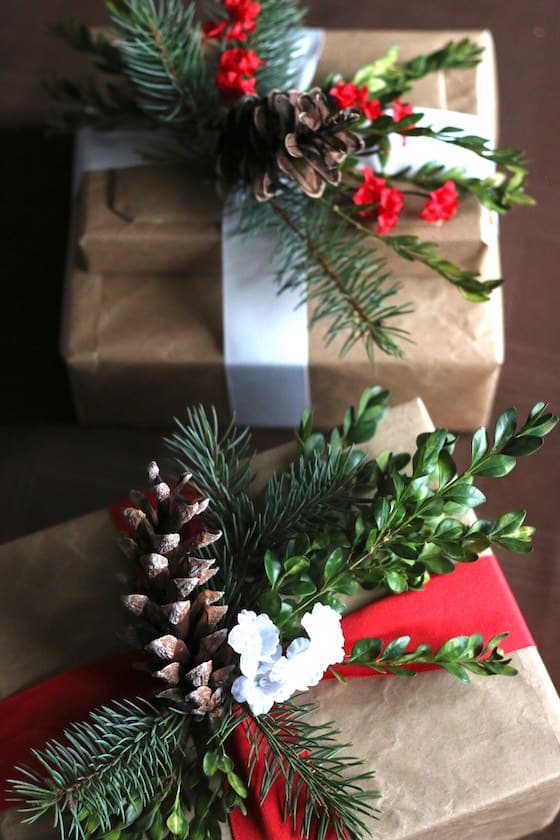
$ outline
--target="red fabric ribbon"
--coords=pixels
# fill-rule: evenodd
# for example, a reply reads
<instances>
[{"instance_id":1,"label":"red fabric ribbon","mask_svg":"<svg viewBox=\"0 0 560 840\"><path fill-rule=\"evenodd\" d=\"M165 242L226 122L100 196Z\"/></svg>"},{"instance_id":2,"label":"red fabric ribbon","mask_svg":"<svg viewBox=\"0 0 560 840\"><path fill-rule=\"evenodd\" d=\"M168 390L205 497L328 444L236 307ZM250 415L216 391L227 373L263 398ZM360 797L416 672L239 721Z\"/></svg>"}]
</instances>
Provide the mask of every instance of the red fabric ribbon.
<instances>
[{"instance_id":1,"label":"red fabric ribbon","mask_svg":"<svg viewBox=\"0 0 560 840\"><path fill-rule=\"evenodd\" d=\"M426 642L436 649L450 637L480 632L487 639L507 629L510 633L501 646L508 652L531 646L534 642L496 559L486 555L475 563L458 565L453 574L433 578L425 590L386 598L367 606L344 618L342 624L348 651L359 638L376 635L388 641L401 635L411 635L411 646ZM131 667L138 655L125 654L71 670L11 696L0 703L0 798L0 810L13 806L6 796L4 780L14 776L14 766L29 763L30 747L41 748L48 739L59 737L69 722L83 720L94 709L115 699L150 695L154 683L148 675ZM281 786L279 781L261 806L252 792L249 797L247 818L237 811L231 815L230 821L235 840L260 840L264 837L291 840L299 837L282 821ZM247 747L243 732L238 728L234 744L241 768L246 759ZM118 527L123 529L122 505L111 507L110 512ZM343 674L351 676L372 675L371 671L358 668L343 668Z\"/></svg>"}]
</instances>

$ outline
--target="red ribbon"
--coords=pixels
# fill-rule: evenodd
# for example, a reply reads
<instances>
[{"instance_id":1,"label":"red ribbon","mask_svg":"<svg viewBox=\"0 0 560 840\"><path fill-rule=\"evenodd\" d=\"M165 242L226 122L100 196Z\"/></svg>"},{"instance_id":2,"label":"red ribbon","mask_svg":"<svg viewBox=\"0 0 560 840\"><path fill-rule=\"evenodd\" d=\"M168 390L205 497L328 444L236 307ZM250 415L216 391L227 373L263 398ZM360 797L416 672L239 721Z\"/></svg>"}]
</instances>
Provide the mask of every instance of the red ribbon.
<instances>
[{"instance_id":1,"label":"red ribbon","mask_svg":"<svg viewBox=\"0 0 560 840\"><path fill-rule=\"evenodd\" d=\"M436 649L450 637L481 632L486 640L504 630L510 631L502 646L507 653L531 646L534 642L496 559L492 556L485 556L474 563L458 565L453 574L433 578L423 591L388 597L365 607L344 618L342 624L348 651L359 638L377 635L387 641L402 635L411 636L411 647L426 642ZM131 667L138 654L124 654L71 670L11 696L0 703L0 781L13 777L15 765L29 764L31 747L40 749L50 738L59 738L69 722L83 720L94 709L115 699L149 695L154 688L150 676ZM245 818L238 810L229 819L235 840L260 840L264 837L286 840L295 840L301 836L282 821L282 782L277 782L262 805L258 802L253 785L248 802L248 814ZM241 726L234 736L234 748L240 767L246 766L247 746ZM340 668L344 674L350 676L371 676L374 672L361 668ZM109 509L118 527L123 526L120 504ZM12 807L5 794L5 783L1 783L0 810Z\"/></svg>"}]
</instances>

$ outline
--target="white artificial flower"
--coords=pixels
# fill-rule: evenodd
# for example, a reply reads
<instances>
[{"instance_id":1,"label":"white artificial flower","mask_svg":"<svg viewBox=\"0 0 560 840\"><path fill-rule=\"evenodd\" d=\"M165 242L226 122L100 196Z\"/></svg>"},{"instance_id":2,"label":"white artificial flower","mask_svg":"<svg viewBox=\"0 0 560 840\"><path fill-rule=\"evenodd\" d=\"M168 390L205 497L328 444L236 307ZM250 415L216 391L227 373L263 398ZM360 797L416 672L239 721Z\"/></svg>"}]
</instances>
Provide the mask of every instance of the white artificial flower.
<instances>
[{"instance_id":1,"label":"white artificial flower","mask_svg":"<svg viewBox=\"0 0 560 840\"><path fill-rule=\"evenodd\" d=\"M308 634L314 654L326 662L326 666L343 661L344 656L344 638L341 626L341 616L331 607L318 603L315 604L311 613L306 613L303 617L301 624Z\"/></svg>"},{"instance_id":2,"label":"white artificial flower","mask_svg":"<svg viewBox=\"0 0 560 840\"><path fill-rule=\"evenodd\" d=\"M279 644L279 630L265 613L257 616L253 611L242 610L238 616L238 624L229 632L228 641L230 645L240 656L240 667L243 674L250 677L257 673L260 662L273 662L281 652Z\"/></svg>"},{"instance_id":3,"label":"white artificial flower","mask_svg":"<svg viewBox=\"0 0 560 840\"><path fill-rule=\"evenodd\" d=\"M288 699L293 692L291 688L283 678L281 674L274 674L274 669L277 663L286 658L280 656L276 663L261 663L255 673L251 676L244 675L237 677L232 686L232 696L239 702L247 702L254 715L266 714L276 702L281 702Z\"/></svg>"},{"instance_id":4,"label":"white artificial flower","mask_svg":"<svg viewBox=\"0 0 560 840\"><path fill-rule=\"evenodd\" d=\"M293 640L283 656L279 640L279 630L265 613L257 616L254 612L243 610L238 617L238 623L230 632L228 642L240 655L240 669L242 674L232 684L232 695L239 702L247 702L254 715L266 714L275 703L285 701L297 691L303 691L319 683L325 670L331 665L342 660L344 656L344 639L338 613L328 606L316 604L312 611L303 616L302 625L310 638L300 637Z\"/></svg>"}]
</instances>

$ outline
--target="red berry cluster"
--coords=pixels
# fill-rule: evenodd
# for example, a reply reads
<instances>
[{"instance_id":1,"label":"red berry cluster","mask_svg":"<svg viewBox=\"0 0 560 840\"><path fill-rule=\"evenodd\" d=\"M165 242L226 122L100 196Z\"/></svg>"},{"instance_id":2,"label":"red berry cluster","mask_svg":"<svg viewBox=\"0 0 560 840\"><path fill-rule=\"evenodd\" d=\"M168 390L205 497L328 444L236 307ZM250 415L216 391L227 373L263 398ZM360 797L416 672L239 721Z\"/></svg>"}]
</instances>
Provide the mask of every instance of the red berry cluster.
<instances>
[{"instance_id":1,"label":"red berry cluster","mask_svg":"<svg viewBox=\"0 0 560 840\"><path fill-rule=\"evenodd\" d=\"M353 196L354 203L359 206L370 205L367 209L360 212L360 216L376 216L379 234L385 234L396 225L401 210L403 206L404 196L395 186L389 187L385 178L377 177L371 167L367 166L363 169L364 179L362 184Z\"/></svg>"},{"instance_id":2,"label":"red berry cluster","mask_svg":"<svg viewBox=\"0 0 560 840\"><path fill-rule=\"evenodd\" d=\"M255 74L257 69L264 63L254 51L237 48L222 51L220 58L220 63L216 79L216 84L226 99L236 99L246 94L256 94L256 83Z\"/></svg>"},{"instance_id":3,"label":"red berry cluster","mask_svg":"<svg viewBox=\"0 0 560 840\"><path fill-rule=\"evenodd\" d=\"M377 119L382 113L382 108L379 100L375 99L369 99L369 93L367 85L359 86L353 83L338 80L335 86L330 89L329 93L337 102L338 106L342 109L353 107L363 112L370 121Z\"/></svg>"},{"instance_id":4,"label":"red berry cluster","mask_svg":"<svg viewBox=\"0 0 560 840\"><path fill-rule=\"evenodd\" d=\"M209 20L203 24L203 31L208 39L219 39L223 38L227 41L235 41L244 42L254 30L256 25L256 19L260 12L260 4L251 0L221 0L229 16L220 21Z\"/></svg>"},{"instance_id":5,"label":"red berry cluster","mask_svg":"<svg viewBox=\"0 0 560 840\"><path fill-rule=\"evenodd\" d=\"M254 51L238 47L224 50L220 55L220 61L216 81L217 86L226 101L231 101L244 95L256 93L256 70L264 63ZM220 21L209 20L203 24L203 30L207 39L223 39L227 42L233 41L245 42L256 26L256 20L260 12L260 4L251 0L221 0L228 16Z\"/></svg>"},{"instance_id":6,"label":"red berry cluster","mask_svg":"<svg viewBox=\"0 0 560 840\"><path fill-rule=\"evenodd\" d=\"M368 206L358 214L367 217L375 216L377 221L377 232L384 235L397 224L404 202L404 195L394 186L389 186L386 178L376 176L372 168L367 166L363 168L364 181L353 196L353 201L356 206ZM441 187L430 193L430 198L426 200L420 215L424 220L430 223L449 220L455 213L458 205L458 193L454 182L449 180Z\"/></svg>"}]
</instances>

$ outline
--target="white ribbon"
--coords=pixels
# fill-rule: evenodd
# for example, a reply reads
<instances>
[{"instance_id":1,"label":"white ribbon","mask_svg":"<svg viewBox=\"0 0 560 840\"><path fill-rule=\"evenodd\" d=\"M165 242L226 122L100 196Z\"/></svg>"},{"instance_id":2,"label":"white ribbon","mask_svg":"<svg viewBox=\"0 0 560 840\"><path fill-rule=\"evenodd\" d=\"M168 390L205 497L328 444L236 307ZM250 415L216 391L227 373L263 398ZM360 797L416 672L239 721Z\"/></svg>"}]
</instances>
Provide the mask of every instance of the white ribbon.
<instances>
[{"instance_id":1,"label":"white ribbon","mask_svg":"<svg viewBox=\"0 0 560 840\"><path fill-rule=\"evenodd\" d=\"M225 368L230 404L239 423L265 427L290 427L298 425L303 411L310 403L307 308L301 305L300 293L288 289L279 296L275 279L278 267L275 255L277 237L273 231L259 234L258 238L242 237L236 233L239 223L239 212L234 197L225 208L222 224L222 271ZM296 58L299 68L293 87L304 91L311 86L323 45L324 33L318 29L305 29Z\"/></svg>"},{"instance_id":2,"label":"white ribbon","mask_svg":"<svg viewBox=\"0 0 560 840\"><path fill-rule=\"evenodd\" d=\"M239 423L267 427L297 426L303 411L310 403L308 360L308 323L306 306L300 305L299 292L288 290L278 297L275 280L277 260L275 256L276 238L272 232L254 239L241 237L236 233L239 219L234 197L225 210L222 223L222 270L225 367L230 403ZM168 140L152 132L114 131L105 133L83 128L76 135L74 161L73 188L76 193L83 173L92 170L136 166L146 164L141 152L168 148ZM391 174L407 166L415 170L428 161L436 161L447 168L458 166L465 168L468 177L484 178L494 173L496 166L467 150L429 138L407 136L405 145L400 135L392 135L387 173ZM463 134L475 134L493 140L494 128L476 115L417 107L424 115L418 125L429 125L437 130L449 125L461 129ZM311 86L324 42L324 30L305 28L297 54L298 71L293 86L302 91ZM374 156L370 162L375 166L377 161Z\"/></svg>"}]
</instances>

